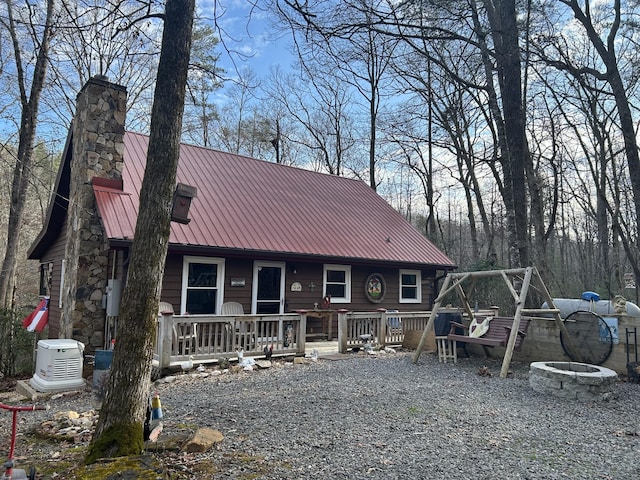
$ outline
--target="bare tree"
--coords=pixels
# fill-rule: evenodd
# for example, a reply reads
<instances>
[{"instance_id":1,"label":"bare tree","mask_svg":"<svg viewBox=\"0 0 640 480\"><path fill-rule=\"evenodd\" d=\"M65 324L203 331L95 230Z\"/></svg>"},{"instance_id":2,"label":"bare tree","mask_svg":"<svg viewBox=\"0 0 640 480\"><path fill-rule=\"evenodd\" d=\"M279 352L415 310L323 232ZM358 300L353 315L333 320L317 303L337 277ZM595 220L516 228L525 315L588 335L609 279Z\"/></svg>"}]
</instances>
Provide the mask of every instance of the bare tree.
<instances>
[{"instance_id":1,"label":"bare tree","mask_svg":"<svg viewBox=\"0 0 640 480\"><path fill-rule=\"evenodd\" d=\"M398 41L395 37L388 36L372 28L362 28L353 31L351 35L339 36L330 34L334 25L332 17L320 19L314 23L316 28L310 30L306 21L298 17L295 9L286 8L283 1L278 10L282 19L288 24L295 39L294 43L302 67L307 71L309 76L335 76L354 89L365 102L367 125L363 136L367 139L368 169L368 182L372 189L376 190L378 183L376 175L378 158L378 121L383 97L390 94L384 87L388 70ZM379 0L358 0L340 5L342 18L352 18L354 22L366 25L374 21L376 9L384 7Z\"/></svg>"},{"instance_id":2,"label":"bare tree","mask_svg":"<svg viewBox=\"0 0 640 480\"><path fill-rule=\"evenodd\" d=\"M275 75L269 90L271 96L282 104L291 118L297 123L301 130L296 137L289 140L306 151L306 155L312 168L341 176L350 168L350 155L355 144L348 109L350 102L348 92L335 77L302 76L302 83L297 75Z\"/></svg>"},{"instance_id":3,"label":"bare tree","mask_svg":"<svg viewBox=\"0 0 640 480\"><path fill-rule=\"evenodd\" d=\"M483 0L494 48L493 54L487 51L487 44L482 42L486 33L477 19L478 8L473 8L473 16L476 22L476 38L481 42L483 59L486 65L494 57L500 91L501 115L493 120L501 123L498 132L504 139L500 140L504 185L503 195L511 228L511 263L515 266L525 266L530 264L527 198L527 181L525 173L529 162L527 142L524 127L524 105L522 96L521 61L515 0ZM487 68L486 83L493 83L492 71ZM492 88L489 92L497 91Z\"/></svg>"},{"instance_id":4,"label":"bare tree","mask_svg":"<svg viewBox=\"0 0 640 480\"><path fill-rule=\"evenodd\" d=\"M193 45L191 59L191 66L187 86L187 95L185 109L185 121L183 127L185 136L194 143L206 147L212 147L215 134L212 127L218 118L218 112L211 95L223 85L220 76L223 72L217 65L218 55L214 53L219 41L210 25L195 23L193 35Z\"/></svg>"},{"instance_id":5,"label":"bare tree","mask_svg":"<svg viewBox=\"0 0 640 480\"><path fill-rule=\"evenodd\" d=\"M349 38L357 32L371 30L392 38L400 39L405 47L446 69L448 65L434 54L442 42L457 42L463 45L462 51L468 51L484 64L483 76L469 79L457 78L460 82L483 90L492 109L491 121L496 124L498 159L501 163L504 187L502 191L510 228L511 264L518 265L529 265L528 186L526 172L530 171L527 142L524 129L524 105L522 94L519 35L515 0L486 0L434 2L403 2L396 6L385 4L377 8L366 7L365 22L351 16L346 18L339 13L345 9L344 2L318 2L311 4L294 0L282 0L278 3L297 17L297 22L312 31L318 31L327 36ZM360 1L348 1L351 8L364 10Z\"/></svg>"},{"instance_id":6,"label":"bare tree","mask_svg":"<svg viewBox=\"0 0 640 480\"><path fill-rule=\"evenodd\" d=\"M632 227L633 221L624 228L624 217L620 213L619 197L606 201L608 194L614 190L602 188L607 186L608 170L605 162L613 159L615 150L607 146L609 134L602 130L603 124L596 117L607 117L608 101L598 100L599 92L605 88L612 99L617 117L616 124L609 123L605 128L616 127L621 134L623 147L632 194L633 210L636 221L640 216L640 158L630 98L632 84L636 83L637 75L634 71L626 82L621 63L625 63L624 54L625 45L623 41L625 26L630 30L631 44L636 44L633 38L637 33L633 17L637 12L637 6L633 1L623 7L620 0L595 4L587 0L582 5L575 0L562 0L557 4L567 6L582 29L586 38L587 45L576 51L581 53L587 51L590 55L577 55L568 49L575 45L557 32L558 24L552 24L548 34L541 37L537 51L546 63L566 73L575 80L576 88L593 97L587 109L581 109L592 121L590 130L600 142L584 153L588 156L590 151L600 152L600 168L594 171L600 204L597 215L604 229L599 238L609 246L605 207L607 203L613 226L620 237L636 277L640 279L640 258L638 252L637 229ZM608 265L608 253L602 255ZM626 23L623 16L628 17Z\"/></svg>"},{"instance_id":7,"label":"bare tree","mask_svg":"<svg viewBox=\"0 0 640 480\"><path fill-rule=\"evenodd\" d=\"M299 133L302 129L293 117L288 113L286 104L274 95L278 88L273 88L274 80L279 78L279 68L274 68L269 79L261 82L259 90L255 93L255 97L249 117L246 119L248 136L252 139L250 155L277 163L289 165L305 164L305 156L297 141Z\"/></svg>"},{"instance_id":8,"label":"bare tree","mask_svg":"<svg viewBox=\"0 0 640 480\"><path fill-rule=\"evenodd\" d=\"M429 157L422 160L423 169L417 163L409 162L423 183L431 184L431 191L425 189L426 199L432 212L434 189L447 188L447 179L451 178L462 188L465 199L468 220L472 263L482 257L495 261L497 254L494 239L495 234L485 204L485 191L488 187L483 175L492 174L496 184L502 189L501 170L489 167L494 163L495 137L486 135L486 124L492 125L483 90L458 80L462 78L476 78L483 65L461 52L458 44L442 41L433 51L434 61L422 55L408 54L395 61L394 66L402 91L413 93L401 110L403 120L396 120L392 125L392 130L399 130L398 124L411 124L411 119L420 118L425 128L413 135L417 157ZM476 214L482 227L484 241L481 241L478 231ZM459 58L457 62L441 67L449 58ZM435 173L432 164L437 162L439 174ZM431 227L429 234L434 237L435 228ZM430 213L430 218L435 218L435 214Z\"/></svg>"},{"instance_id":9,"label":"bare tree","mask_svg":"<svg viewBox=\"0 0 640 480\"><path fill-rule=\"evenodd\" d=\"M115 5L107 0L64 0L60 23L52 55L52 69L51 82L44 100L49 110L49 122L55 122L66 129L75 109L75 94L87 80L96 75L105 75L116 83L127 86L128 98L127 127L131 129L148 129L153 89L160 45L160 32L150 18L137 22L131 21L141 15L138 11L142 4L134 2L119 2Z\"/></svg>"},{"instance_id":10,"label":"bare tree","mask_svg":"<svg viewBox=\"0 0 640 480\"><path fill-rule=\"evenodd\" d=\"M99 420L87 457L89 463L99 458L139 454L143 447L143 426L150 384L151 364L156 336L158 306L170 232L171 206L177 171L188 68L190 55L195 0L167 0L164 15L164 27L151 122L151 127L146 167L140 194L140 206L131 253L126 286L123 295L120 321L119 340L115 348L111 374L105 400L102 407Z\"/></svg>"},{"instance_id":11,"label":"bare tree","mask_svg":"<svg viewBox=\"0 0 640 480\"><path fill-rule=\"evenodd\" d=\"M0 307L7 308L13 307L13 294L18 256L18 250L22 227L26 202L27 191L32 175L34 146L41 94L43 90L48 62L49 46L53 31L54 0L46 0L46 13L39 29L37 21L38 17L36 5L26 4L26 17L22 19L36 37L32 38L35 48L36 61L31 70L31 84L29 93L28 78L29 72L23 58L23 47L20 42L14 6L11 0L5 0L7 16L0 21L11 37L21 109L21 116L17 156L13 176L6 248L0 276Z\"/></svg>"},{"instance_id":12,"label":"bare tree","mask_svg":"<svg viewBox=\"0 0 640 480\"><path fill-rule=\"evenodd\" d=\"M212 123L212 144L229 152L249 155L253 147L256 127L252 113L256 90L259 86L259 82L254 72L249 69L243 69L239 76L227 91L228 102L219 108L219 113Z\"/></svg>"}]
</instances>

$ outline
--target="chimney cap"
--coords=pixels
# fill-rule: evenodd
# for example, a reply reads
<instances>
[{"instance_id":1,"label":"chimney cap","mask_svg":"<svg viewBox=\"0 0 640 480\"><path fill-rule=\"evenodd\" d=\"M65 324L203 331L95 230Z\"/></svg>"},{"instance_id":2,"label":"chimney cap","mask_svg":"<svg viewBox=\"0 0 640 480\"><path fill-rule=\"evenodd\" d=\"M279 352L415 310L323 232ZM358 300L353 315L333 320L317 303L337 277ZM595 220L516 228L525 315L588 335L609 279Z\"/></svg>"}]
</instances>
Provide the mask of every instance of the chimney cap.
<instances>
[{"instance_id":1,"label":"chimney cap","mask_svg":"<svg viewBox=\"0 0 640 480\"><path fill-rule=\"evenodd\" d=\"M106 88L121 91L126 94L127 88L124 86L112 83L111 83L106 75L99 74L93 76L89 79L78 93L77 97L79 98L82 93L91 85L97 86L100 88Z\"/></svg>"}]
</instances>

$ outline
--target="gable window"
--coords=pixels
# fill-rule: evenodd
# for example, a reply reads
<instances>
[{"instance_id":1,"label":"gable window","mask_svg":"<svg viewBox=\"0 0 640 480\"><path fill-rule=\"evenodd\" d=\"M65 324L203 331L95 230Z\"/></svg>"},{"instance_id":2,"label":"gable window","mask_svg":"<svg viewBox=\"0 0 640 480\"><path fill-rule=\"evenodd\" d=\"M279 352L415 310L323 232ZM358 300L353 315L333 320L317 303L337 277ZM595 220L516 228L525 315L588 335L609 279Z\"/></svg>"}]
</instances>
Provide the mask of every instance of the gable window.
<instances>
[{"instance_id":1,"label":"gable window","mask_svg":"<svg viewBox=\"0 0 640 480\"><path fill-rule=\"evenodd\" d=\"M182 288L181 303L181 312L191 314L215 314L219 311L223 294L224 272L224 259L204 257L195 257L185 256L183 260Z\"/></svg>"},{"instance_id":2,"label":"gable window","mask_svg":"<svg viewBox=\"0 0 640 480\"><path fill-rule=\"evenodd\" d=\"M400 294L399 303L421 303L422 300L421 295L421 272L418 270L400 270L399 274L400 280L399 291L400 289Z\"/></svg>"},{"instance_id":3,"label":"gable window","mask_svg":"<svg viewBox=\"0 0 640 480\"><path fill-rule=\"evenodd\" d=\"M323 275L323 287L324 295L330 295L332 303L351 303L351 267L344 265L325 265Z\"/></svg>"},{"instance_id":4,"label":"gable window","mask_svg":"<svg viewBox=\"0 0 640 480\"><path fill-rule=\"evenodd\" d=\"M53 262L46 262L40 264L40 271L39 294L41 296L50 296L52 287Z\"/></svg>"}]
</instances>

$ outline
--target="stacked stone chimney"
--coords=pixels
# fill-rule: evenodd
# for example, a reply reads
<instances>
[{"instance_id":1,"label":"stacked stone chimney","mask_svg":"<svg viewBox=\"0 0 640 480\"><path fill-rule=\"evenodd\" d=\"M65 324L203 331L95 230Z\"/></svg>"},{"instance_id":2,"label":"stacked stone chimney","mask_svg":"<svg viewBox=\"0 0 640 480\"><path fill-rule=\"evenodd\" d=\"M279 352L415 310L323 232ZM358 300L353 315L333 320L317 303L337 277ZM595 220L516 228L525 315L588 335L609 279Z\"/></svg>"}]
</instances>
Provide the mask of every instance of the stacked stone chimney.
<instances>
[{"instance_id":1,"label":"stacked stone chimney","mask_svg":"<svg viewBox=\"0 0 640 480\"><path fill-rule=\"evenodd\" d=\"M91 181L96 177L122 181L126 106L127 94L125 87L111 83L104 77L99 76L89 80L78 94L76 102L76 113L73 124L70 194L66 230L65 263L63 305L59 337L81 340L89 350L103 348L105 313L103 301L108 279L109 249L108 242L97 212Z\"/></svg>"}]
</instances>

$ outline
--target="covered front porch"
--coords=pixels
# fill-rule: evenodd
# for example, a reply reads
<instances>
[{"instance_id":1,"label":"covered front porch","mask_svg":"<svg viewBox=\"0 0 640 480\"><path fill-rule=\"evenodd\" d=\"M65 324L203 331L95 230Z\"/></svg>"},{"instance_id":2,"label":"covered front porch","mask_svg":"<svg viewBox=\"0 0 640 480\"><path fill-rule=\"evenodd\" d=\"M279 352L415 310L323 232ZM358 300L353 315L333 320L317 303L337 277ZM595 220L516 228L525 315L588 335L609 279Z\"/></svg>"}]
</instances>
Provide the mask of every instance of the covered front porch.
<instances>
[{"instance_id":1,"label":"covered front porch","mask_svg":"<svg viewBox=\"0 0 640 480\"><path fill-rule=\"evenodd\" d=\"M307 317L314 312L289 313L277 315L183 315L159 314L156 347L153 360L154 366L160 369L190 363L212 363L220 360L237 358L240 349L244 357L277 356L302 356L313 349L332 350L343 353L355 348L362 348L368 343L385 346L401 346L408 331L424 331L430 311L404 312L388 311L381 309L373 312L352 312L345 310L336 311L338 322L338 341L310 342L307 336Z\"/></svg>"}]
</instances>

